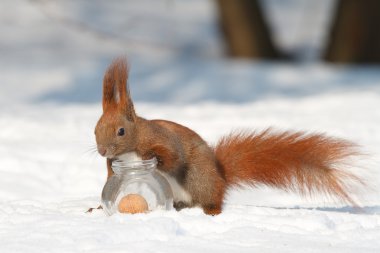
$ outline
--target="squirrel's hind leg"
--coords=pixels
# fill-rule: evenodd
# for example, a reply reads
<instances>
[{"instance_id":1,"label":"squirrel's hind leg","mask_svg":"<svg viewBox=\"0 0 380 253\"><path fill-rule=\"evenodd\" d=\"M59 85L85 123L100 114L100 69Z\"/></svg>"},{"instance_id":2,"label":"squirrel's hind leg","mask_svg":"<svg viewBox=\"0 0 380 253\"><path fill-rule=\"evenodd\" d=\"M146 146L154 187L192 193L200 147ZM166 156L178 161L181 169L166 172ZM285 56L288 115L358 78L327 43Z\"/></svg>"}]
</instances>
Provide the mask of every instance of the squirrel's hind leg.
<instances>
[{"instance_id":1,"label":"squirrel's hind leg","mask_svg":"<svg viewBox=\"0 0 380 253\"><path fill-rule=\"evenodd\" d=\"M226 186L225 180L218 170L214 155L211 149L206 149L203 147L197 150L200 154L194 153L191 166L189 166L186 180L185 187L192 197L194 206L201 206L205 213L209 215L216 215L221 213Z\"/></svg>"},{"instance_id":2,"label":"squirrel's hind leg","mask_svg":"<svg viewBox=\"0 0 380 253\"><path fill-rule=\"evenodd\" d=\"M207 205L206 205L202 207L205 214L210 215L214 215L212 216L220 214L222 211L222 205L209 204Z\"/></svg>"}]
</instances>

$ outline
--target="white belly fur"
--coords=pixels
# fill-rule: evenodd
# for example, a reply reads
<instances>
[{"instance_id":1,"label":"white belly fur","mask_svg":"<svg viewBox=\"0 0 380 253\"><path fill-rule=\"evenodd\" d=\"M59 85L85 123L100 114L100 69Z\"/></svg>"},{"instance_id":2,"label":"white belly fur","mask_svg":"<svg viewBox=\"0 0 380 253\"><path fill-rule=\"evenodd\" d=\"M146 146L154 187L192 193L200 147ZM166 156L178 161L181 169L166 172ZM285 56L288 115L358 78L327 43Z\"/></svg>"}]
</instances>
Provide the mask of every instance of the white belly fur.
<instances>
[{"instance_id":1,"label":"white belly fur","mask_svg":"<svg viewBox=\"0 0 380 253\"><path fill-rule=\"evenodd\" d=\"M164 172L159 171L161 175L162 175L166 178L170 185L173 193L173 196L174 202L179 202L181 201L188 204L191 204L192 200L192 198L190 194L179 184L175 178L171 176Z\"/></svg>"},{"instance_id":2,"label":"white belly fur","mask_svg":"<svg viewBox=\"0 0 380 253\"><path fill-rule=\"evenodd\" d=\"M130 162L138 161L142 161L142 158L139 156L138 156L136 152L130 152L123 154L119 156L118 157L119 160Z\"/></svg>"},{"instance_id":3,"label":"white belly fur","mask_svg":"<svg viewBox=\"0 0 380 253\"><path fill-rule=\"evenodd\" d=\"M179 202L181 201L185 203L190 204L192 201L191 195L179 184L175 178L171 176L164 172L159 171L161 175L165 177L169 183L172 189L174 202ZM121 155L117 158L120 160L131 162L136 161L142 161L142 157L138 156L136 152L130 152Z\"/></svg>"}]
</instances>

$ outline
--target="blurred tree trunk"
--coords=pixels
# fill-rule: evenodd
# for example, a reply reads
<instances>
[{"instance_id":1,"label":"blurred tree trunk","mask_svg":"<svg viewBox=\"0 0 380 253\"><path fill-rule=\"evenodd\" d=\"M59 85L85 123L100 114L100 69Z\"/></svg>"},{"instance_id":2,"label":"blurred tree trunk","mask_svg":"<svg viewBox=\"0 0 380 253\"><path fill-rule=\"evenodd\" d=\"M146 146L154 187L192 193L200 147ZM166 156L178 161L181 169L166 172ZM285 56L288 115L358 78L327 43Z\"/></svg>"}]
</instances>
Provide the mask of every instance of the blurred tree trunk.
<instances>
[{"instance_id":1,"label":"blurred tree trunk","mask_svg":"<svg viewBox=\"0 0 380 253\"><path fill-rule=\"evenodd\" d=\"M270 58L272 59L279 58L280 54L272 42L267 24L259 4L257 0L216 0L219 8L221 26L230 55L234 57L261 58Z\"/></svg>"},{"instance_id":2,"label":"blurred tree trunk","mask_svg":"<svg viewBox=\"0 0 380 253\"><path fill-rule=\"evenodd\" d=\"M380 63L380 0L339 0L337 7L330 34L325 57L326 61L348 63Z\"/></svg>"}]
</instances>

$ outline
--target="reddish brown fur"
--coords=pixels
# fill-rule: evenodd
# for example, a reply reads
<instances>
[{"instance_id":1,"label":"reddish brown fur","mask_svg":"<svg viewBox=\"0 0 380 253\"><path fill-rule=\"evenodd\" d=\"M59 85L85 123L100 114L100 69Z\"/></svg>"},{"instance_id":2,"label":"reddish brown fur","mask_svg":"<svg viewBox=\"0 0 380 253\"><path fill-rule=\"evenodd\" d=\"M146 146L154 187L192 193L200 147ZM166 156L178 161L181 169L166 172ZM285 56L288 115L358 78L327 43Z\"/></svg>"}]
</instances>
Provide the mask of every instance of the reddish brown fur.
<instances>
[{"instance_id":1,"label":"reddish brown fur","mask_svg":"<svg viewBox=\"0 0 380 253\"><path fill-rule=\"evenodd\" d=\"M160 162L158 168L163 171L170 173L180 181L184 187L191 195L193 199L193 203L186 203L190 206L197 205L201 205L206 213L211 214L215 214L220 213L225 190L225 183L218 170L213 151L201 137L191 130L183 126L173 122L161 120L154 120L145 122L148 126L142 126L142 129L151 128L155 129L154 132L144 132L144 136L149 140L149 143L142 142L137 148L138 154L143 154L148 150L149 155L157 157ZM158 140L157 131L168 131L168 139L164 140ZM185 170L186 178L182 178L181 170ZM144 159L147 156L143 155Z\"/></svg>"},{"instance_id":2,"label":"reddish brown fur","mask_svg":"<svg viewBox=\"0 0 380 253\"><path fill-rule=\"evenodd\" d=\"M221 168L224 173L228 185L237 185L243 183L247 183L255 186L262 184L287 190L296 191L302 194L311 194L319 192L334 196L346 202L356 205L356 204L349 194L349 189L347 184L351 181L363 183L358 177L344 170L345 163L351 157L359 155L356 145L345 140L331 138L320 134L307 134L300 132L275 132L269 129L262 132L244 133L235 133L221 139L218 144L215 150L216 156Z\"/></svg>"},{"instance_id":3,"label":"reddish brown fur","mask_svg":"<svg viewBox=\"0 0 380 253\"><path fill-rule=\"evenodd\" d=\"M205 213L214 215L221 212L225 192L228 186L238 185L242 183L247 183L253 185L263 184L287 190L297 190L302 193L322 192L336 196L342 200L355 204L348 192L346 182L351 180L360 181L357 177L347 172L342 171L338 166L348 158L356 154L355 145L347 141L329 138L323 135L307 135L298 132L294 133L290 132L276 133L270 130L259 133L238 133L222 138L214 150L197 134L188 128L173 122L162 120L147 120L137 116L129 92L127 84L128 73L126 60L117 58L108 68L105 75L103 85L103 113L96 127L95 133L99 150L108 151L104 154L107 158L108 176L112 175L111 161L121 154L133 151L145 159L155 157L159 160L158 169L167 173L176 179L192 197L192 203L185 203L185 206L201 205ZM119 128L125 128L126 132L122 137L116 134ZM174 203L180 208L184 207L183 203Z\"/></svg>"}]
</instances>

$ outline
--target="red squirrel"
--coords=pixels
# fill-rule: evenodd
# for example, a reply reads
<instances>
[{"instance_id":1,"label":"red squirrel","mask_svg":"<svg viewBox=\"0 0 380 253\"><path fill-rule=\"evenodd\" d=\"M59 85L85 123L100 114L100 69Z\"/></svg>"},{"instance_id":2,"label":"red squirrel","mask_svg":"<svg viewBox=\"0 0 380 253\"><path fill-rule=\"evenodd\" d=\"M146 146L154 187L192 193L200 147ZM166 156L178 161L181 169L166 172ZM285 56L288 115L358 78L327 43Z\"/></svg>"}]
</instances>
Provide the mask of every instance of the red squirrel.
<instances>
[{"instance_id":1,"label":"red squirrel","mask_svg":"<svg viewBox=\"0 0 380 253\"><path fill-rule=\"evenodd\" d=\"M128 76L128 67L127 62L123 57L113 61L106 71L103 82L103 96L102 100L103 112L96 126L95 131L98 152L107 159L108 178L113 174L111 164L113 159L150 159L154 157L158 160L158 169L168 180L172 188L174 196L174 207L178 210L188 207L200 206L206 214L215 215L221 213L226 190L232 186L237 186L244 184L255 186L260 185L266 185L289 191L294 191L304 194L322 193L333 196L342 201L355 205L355 201L349 193L351 189L348 183L351 181L362 182L360 178L340 168L351 157L358 155L357 147L354 143L344 140L330 137L320 134L307 134L303 132L276 132L270 129L259 132L236 132L222 138L215 147L209 146L197 133L186 127L170 121L162 120L148 120L138 116L137 117L127 84Z\"/></svg>"}]
</instances>

